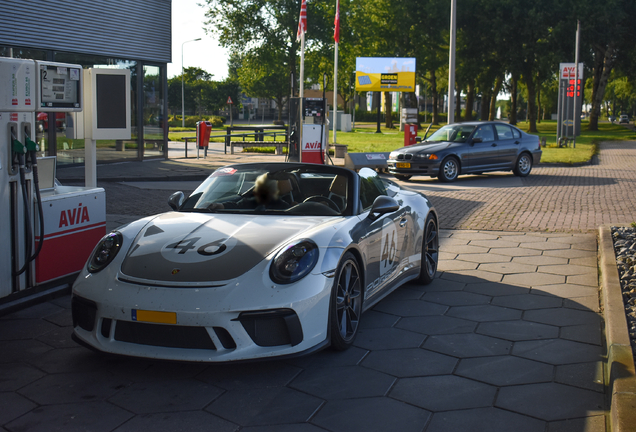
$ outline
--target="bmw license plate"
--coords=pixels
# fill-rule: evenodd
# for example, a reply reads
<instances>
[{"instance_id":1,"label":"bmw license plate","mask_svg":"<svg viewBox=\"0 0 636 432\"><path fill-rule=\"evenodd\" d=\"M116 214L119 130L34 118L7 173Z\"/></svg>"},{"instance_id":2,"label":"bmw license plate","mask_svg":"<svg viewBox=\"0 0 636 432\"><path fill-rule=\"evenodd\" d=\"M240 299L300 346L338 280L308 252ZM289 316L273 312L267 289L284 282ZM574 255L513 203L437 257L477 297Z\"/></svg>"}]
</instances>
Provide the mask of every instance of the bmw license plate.
<instances>
[{"instance_id":1,"label":"bmw license plate","mask_svg":"<svg viewBox=\"0 0 636 432\"><path fill-rule=\"evenodd\" d=\"M411 164L409 163L396 163L396 168L411 168Z\"/></svg>"},{"instance_id":2,"label":"bmw license plate","mask_svg":"<svg viewBox=\"0 0 636 432\"><path fill-rule=\"evenodd\" d=\"M155 323L170 324L176 324L177 320L176 313L174 312L152 311L131 309L132 321Z\"/></svg>"}]
</instances>

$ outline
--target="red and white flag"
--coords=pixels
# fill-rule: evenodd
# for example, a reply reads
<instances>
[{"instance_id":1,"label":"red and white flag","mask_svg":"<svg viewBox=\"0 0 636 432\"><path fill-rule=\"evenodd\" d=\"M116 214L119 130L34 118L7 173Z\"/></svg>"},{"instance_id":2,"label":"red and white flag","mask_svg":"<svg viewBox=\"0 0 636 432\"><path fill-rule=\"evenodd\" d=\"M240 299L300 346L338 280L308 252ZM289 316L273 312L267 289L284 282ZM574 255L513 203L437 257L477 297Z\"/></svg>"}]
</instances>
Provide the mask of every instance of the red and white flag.
<instances>
[{"instance_id":1,"label":"red and white flag","mask_svg":"<svg viewBox=\"0 0 636 432\"><path fill-rule=\"evenodd\" d=\"M339 44L339 39L340 31L339 26L340 28L340 21L339 6L339 2L337 2L336 7L336 13L334 23L335 28L334 31L334 41Z\"/></svg>"},{"instance_id":2,"label":"red and white flag","mask_svg":"<svg viewBox=\"0 0 636 432\"><path fill-rule=\"evenodd\" d=\"M301 40L301 33L306 33L307 31L307 19L306 0L302 0L300 15L297 34L297 40Z\"/></svg>"}]
</instances>

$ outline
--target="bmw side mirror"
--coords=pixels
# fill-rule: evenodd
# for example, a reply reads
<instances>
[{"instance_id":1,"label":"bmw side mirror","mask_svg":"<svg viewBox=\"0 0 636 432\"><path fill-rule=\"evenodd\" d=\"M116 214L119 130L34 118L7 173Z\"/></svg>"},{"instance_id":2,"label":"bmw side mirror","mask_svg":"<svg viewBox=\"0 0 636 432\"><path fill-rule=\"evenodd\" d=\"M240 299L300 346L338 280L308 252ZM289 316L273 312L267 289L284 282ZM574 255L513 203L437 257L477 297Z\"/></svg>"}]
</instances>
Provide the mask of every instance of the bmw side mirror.
<instances>
[{"instance_id":1,"label":"bmw side mirror","mask_svg":"<svg viewBox=\"0 0 636 432\"><path fill-rule=\"evenodd\" d=\"M399 205L397 201L391 197L382 195L377 197L374 201L368 217L372 220L376 220L381 216L385 214L394 212L399 209Z\"/></svg>"},{"instance_id":2,"label":"bmw side mirror","mask_svg":"<svg viewBox=\"0 0 636 432\"><path fill-rule=\"evenodd\" d=\"M184 193L181 191L180 191L173 193L169 198L168 203L171 208L175 211L178 211L185 199Z\"/></svg>"}]
</instances>

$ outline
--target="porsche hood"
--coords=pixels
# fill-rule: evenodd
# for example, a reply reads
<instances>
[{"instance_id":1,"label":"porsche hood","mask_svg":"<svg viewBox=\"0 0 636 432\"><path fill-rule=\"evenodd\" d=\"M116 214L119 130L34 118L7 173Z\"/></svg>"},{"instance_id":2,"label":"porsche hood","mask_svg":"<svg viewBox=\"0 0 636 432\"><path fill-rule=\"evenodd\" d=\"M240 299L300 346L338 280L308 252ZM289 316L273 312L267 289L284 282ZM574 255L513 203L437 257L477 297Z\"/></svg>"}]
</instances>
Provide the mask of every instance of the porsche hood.
<instances>
[{"instance_id":1,"label":"porsche hood","mask_svg":"<svg viewBox=\"0 0 636 432\"><path fill-rule=\"evenodd\" d=\"M121 266L121 275L151 281L165 282L169 284L228 281L245 273L261 261L269 254L299 234L325 222L324 218L283 217L251 215L221 214L179 213L160 214L142 229L134 240Z\"/></svg>"}]
</instances>

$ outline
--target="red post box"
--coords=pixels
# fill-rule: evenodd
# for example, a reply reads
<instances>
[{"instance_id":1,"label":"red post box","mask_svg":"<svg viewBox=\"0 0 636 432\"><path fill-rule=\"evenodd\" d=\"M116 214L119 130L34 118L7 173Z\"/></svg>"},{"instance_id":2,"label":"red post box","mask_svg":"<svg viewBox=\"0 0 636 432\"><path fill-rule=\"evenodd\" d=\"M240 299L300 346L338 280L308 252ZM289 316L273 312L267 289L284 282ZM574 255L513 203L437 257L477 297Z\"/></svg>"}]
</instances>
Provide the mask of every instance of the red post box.
<instances>
[{"instance_id":1,"label":"red post box","mask_svg":"<svg viewBox=\"0 0 636 432\"><path fill-rule=\"evenodd\" d=\"M205 121L200 121L196 123L196 139L197 145L199 149L204 149L204 157L207 157L207 151L209 144L209 142L212 126L211 122Z\"/></svg>"},{"instance_id":2,"label":"red post box","mask_svg":"<svg viewBox=\"0 0 636 432\"><path fill-rule=\"evenodd\" d=\"M415 123L407 123L404 127L404 146L408 146L416 144L416 140L418 129L418 125Z\"/></svg>"}]
</instances>

